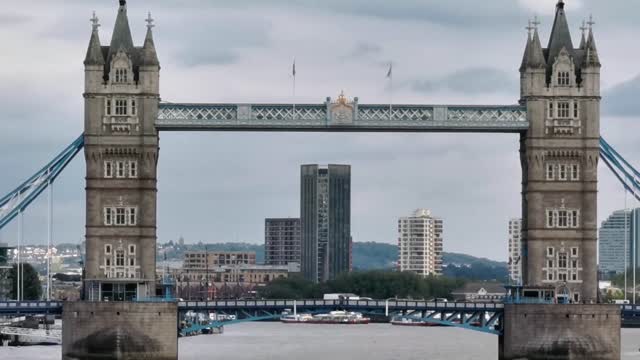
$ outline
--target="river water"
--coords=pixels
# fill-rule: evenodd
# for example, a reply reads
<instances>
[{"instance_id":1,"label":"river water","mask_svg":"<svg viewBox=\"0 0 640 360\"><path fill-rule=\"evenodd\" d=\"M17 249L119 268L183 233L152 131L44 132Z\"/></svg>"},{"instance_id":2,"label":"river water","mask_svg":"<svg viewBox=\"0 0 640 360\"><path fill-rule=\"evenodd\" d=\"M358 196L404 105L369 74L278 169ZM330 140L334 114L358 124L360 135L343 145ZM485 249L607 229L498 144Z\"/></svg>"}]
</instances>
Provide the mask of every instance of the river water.
<instances>
[{"instance_id":1,"label":"river water","mask_svg":"<svg viewBox=\"0 0 640 360\"><path fill-rule=\"evenodd\" d=\"M497 359L497 336L461 329L441 327L412 327L392 326L388 324L374 324L354 326L269 323L244 323L227 326L224 334L181 338L179 342L179 360L219 359L224 360L354 360L362 359L371 360L492 360ZM60 346L34 346L20 348L0 347L0 359L23 360L60 360ZM622 329L622 360L640 360L640 329Z\"/></svg>"}]
</instances>

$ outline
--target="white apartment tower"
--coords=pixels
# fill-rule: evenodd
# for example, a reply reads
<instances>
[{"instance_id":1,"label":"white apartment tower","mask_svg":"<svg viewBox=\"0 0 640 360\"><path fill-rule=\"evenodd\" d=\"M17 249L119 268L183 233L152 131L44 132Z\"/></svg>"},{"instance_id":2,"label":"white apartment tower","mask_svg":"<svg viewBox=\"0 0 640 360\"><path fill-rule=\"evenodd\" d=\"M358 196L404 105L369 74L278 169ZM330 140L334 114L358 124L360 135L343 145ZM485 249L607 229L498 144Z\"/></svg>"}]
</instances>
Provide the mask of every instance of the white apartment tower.
<instances>
[{"instance_id":1,"label":"white apartment tower","mask_svg":"<svg viewBox=\"0 0 640 360\"><path fill-rule=\"evenodd\" d=\"M415 273L424 277L431 275L442 275L443 227L443 220L438 218L433 217L430 210L422 209L418 209L409 217L400 218L398 222L398 235L399 257L398 266L400 271L410 271Z\"/></svg>"},{"instance_id":2,"label":"white apartment tower","mask_svg":"<svg viewBox=\"0 0 640 360\"><path fill-rule=\"evenodd\" d=\"M508 229L509 239L508 243L509 249L509 261L508 265L509 269L509 275L512 282L518 284L522 284L522 219L511 219L509 222L509 231Z\"/></svg>"}]
</instances>

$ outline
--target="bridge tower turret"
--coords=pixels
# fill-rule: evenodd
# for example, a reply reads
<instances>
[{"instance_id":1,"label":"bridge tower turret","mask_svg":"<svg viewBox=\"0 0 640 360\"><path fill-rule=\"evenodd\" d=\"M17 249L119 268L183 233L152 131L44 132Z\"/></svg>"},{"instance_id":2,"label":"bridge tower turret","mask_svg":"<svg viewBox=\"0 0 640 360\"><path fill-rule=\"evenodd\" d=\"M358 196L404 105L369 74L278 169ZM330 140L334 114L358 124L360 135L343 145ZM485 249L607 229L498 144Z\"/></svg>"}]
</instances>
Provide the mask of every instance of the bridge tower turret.
<instances>
[{"instance_id":1,"label":"bridge tower turret","mask_svg":"<svg viewBox=\"0 0 640 360\"><path fill-rule=\"evenodd\" d=\"M109 46L101 46L98 31L98 18L92 18L93 30L85 62L85 134L86 182L86 254L84 292L85 299L95 301L99 300L122 301L155 296L156 268L156 210L158 143L158 136L155 126L159 102L159 74L160 68L152 33L153 21L149 15L147 32L143 47L135 47L129 26L126 1L121 0L111 41Z\"/></svg>"},{"instance_id":2,"label":"bridge tower turret","mask_svg":"<svg viewBox=\"0 0 640 360\"><path fill-rule=\"evenodd\" d=\"M537 28L531 27L521 69L521 103L527 107L530 128L521 138L521 158L523 173L523 283L530 295L546 296L562 302L596 302L597 297L597 166L599 157L600 117L600 65L590 20L588 39L578 48L574 48L566 16L564 2L560 0L556 7L556 13L548 48L542 49Z\"/></svg>"}]
</instances>

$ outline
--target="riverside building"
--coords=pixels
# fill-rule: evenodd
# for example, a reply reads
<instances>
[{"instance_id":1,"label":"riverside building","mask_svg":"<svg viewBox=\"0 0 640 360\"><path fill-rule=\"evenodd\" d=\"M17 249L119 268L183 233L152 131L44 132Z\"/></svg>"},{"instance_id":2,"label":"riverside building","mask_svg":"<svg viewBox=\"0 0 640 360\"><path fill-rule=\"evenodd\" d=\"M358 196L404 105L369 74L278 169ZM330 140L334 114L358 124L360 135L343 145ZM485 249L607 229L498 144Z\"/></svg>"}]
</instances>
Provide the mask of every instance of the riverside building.
<instances>
[{"instance_id":1,"label":"riverside building","mask_svg":"<svg viewBox=\"0 0 640 360\"><path fill-rule=\"evenodd\" d=\"M629 268L633 266L635 257L636 266L638 266L637 262L640 257L638 246L640 243L640 207L632 210L619 210L614 212L604 221L603 221L599 230L599 270L606 278L614 275L624 273L625 267Z\"/></svg>"},{"instance_id":2,"label":"riverside building","mask_svg":"<svg viewBox=\"0 0 640 360\"><path fill-rule=\"evenodd\" d=\"M296 263L300 264L301 260L301 222L299 218L270 218L265 220L265 265L287 265L290 263Z\"/></svg>"},{"instance_id":3,"label":"riverside building","mask_svg":"<svg viewBox=\"0 0 640 360\"><path fill-rule=\"evenodd\" d=\"M301 264L304 277L308 280L316 282L323 282L335 278L338 274L349 271L351 267L351 233L350 226L351 214L350 207L351 167L347 165L329 165L325 167L317 165L302 165L301 170L301 232L302 246Z\"/></svg>"},{"instance_id":4,"label":"riverside building","mask_svg":"<svg viewBox=\"0 0 640 360\"><path fill-rule=\"evenodd\" d=\"M431 275L442 275L443 227L443 220L432 215L430 210L422 209L418 209L409 217L400 218L398 222L398 239L399 255L398 266L400 271L410 271L424 277Z\"/></svg>"}]
</instances>

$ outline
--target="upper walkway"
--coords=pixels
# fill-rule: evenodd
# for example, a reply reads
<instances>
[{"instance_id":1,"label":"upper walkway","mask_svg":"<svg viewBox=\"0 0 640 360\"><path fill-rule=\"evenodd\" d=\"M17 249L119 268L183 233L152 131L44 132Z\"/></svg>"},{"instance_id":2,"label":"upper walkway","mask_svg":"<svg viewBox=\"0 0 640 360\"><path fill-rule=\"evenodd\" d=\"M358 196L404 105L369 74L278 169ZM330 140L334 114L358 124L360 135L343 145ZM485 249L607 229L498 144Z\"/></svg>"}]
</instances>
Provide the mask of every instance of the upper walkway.
<instances>
[{"instance_id":1,"label":"upper walkway","mask_svg":"<svg viewBox=\"0 0 640 360\"><path fill-rule=\"evenodd\" d=\"M329 97L324 104L207 104L160 103L156 129L163 131L289 131L312 132L482 132L519 133L528 130L529 126L525 107L519 105L497 106L396 105L372 105L358 104L357 98L351 103L343 99L333 103Z\"/></svg>"}]
</instances>

